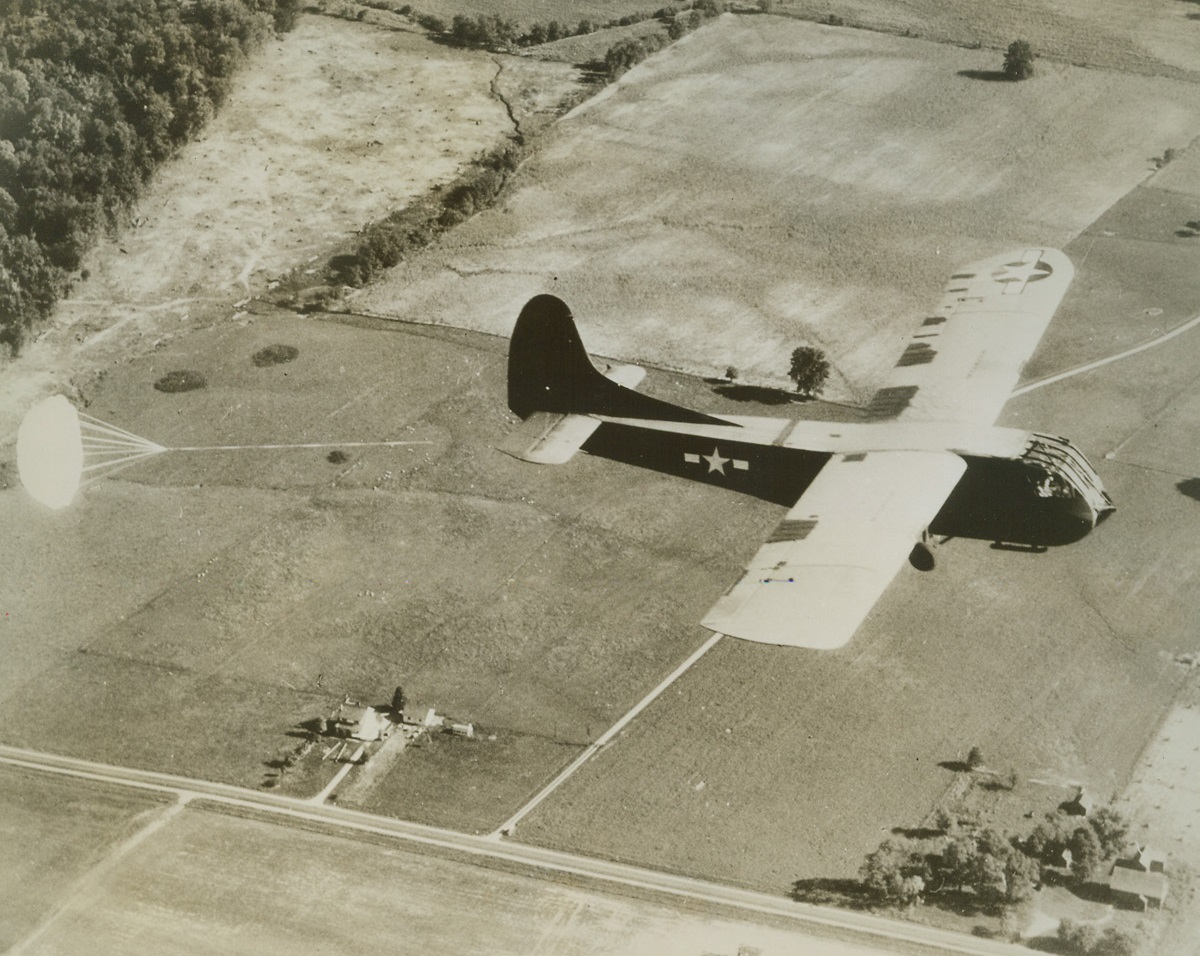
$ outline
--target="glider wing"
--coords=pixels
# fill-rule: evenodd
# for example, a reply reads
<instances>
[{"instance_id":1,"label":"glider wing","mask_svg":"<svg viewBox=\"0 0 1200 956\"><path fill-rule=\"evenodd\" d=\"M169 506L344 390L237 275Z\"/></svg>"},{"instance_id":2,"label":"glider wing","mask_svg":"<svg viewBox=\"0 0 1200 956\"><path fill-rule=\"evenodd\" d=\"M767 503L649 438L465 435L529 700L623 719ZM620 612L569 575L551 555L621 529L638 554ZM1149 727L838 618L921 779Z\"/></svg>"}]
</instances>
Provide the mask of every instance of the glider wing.
<instances>
[{"instance_id":1,"label":"glider wing","mask_svg":"<svg viewBox=\"0 0 1200 956\"><path fill-rule=\"evenodd\" d=\"M702 622L705 627L734 637L766 643L831 650L848 642L907 558L964 473L965 460L950 452L887 451L833 456L749 563L741 579L718 601Z\"/></svg>"},{"instance_id":2,"label":"glider wing","mask_svg":"<svg viewBox=\"0 0 1200 956\"><path fill-rule=\"evenodd\" d=\"M990 425L995 421L1019 379L1023 367L1034 352L1073 277L1073 266L1065 254L1055 249L1035 248L1007 253L962 268L951 277L938 308L931 310L911 338L872 404L873 418L915 421L949 421Z\"/></svg>"}]
</instances>

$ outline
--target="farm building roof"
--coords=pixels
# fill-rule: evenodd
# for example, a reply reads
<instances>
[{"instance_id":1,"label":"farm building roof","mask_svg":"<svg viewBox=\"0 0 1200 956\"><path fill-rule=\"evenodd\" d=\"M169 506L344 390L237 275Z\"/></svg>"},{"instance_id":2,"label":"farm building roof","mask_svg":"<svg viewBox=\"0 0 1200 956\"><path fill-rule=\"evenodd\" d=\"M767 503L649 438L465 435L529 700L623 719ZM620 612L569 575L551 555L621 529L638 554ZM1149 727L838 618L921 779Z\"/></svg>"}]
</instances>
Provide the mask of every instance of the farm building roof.
<instances>
[{"instance_id":1,"label":"farm building roof","mask_svg":"<svg viewBox=\"0 0 1200 956\"><path fill-rule=\"evenodd\" d=\"M1116 865L1113 869L1108 882L1111 892L1140 897L1161 903L1166 898L1168 890L1168 879L1162 872L1148 872Z\"/></svg>"}]
</instances>

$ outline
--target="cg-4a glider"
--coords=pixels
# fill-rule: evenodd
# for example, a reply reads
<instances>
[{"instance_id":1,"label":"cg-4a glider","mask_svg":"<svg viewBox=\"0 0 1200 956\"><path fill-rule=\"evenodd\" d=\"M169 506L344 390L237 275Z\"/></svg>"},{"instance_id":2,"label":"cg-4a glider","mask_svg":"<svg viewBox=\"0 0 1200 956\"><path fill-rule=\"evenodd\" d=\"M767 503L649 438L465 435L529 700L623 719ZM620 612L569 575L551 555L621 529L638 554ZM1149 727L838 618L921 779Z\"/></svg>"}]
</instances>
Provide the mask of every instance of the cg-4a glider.
<instances>
[{"instance_id":1,"label":"cg-4a glider","mask_svg":"<svg viewBox=\"0 0 1200 956\"><path fill-rule=\"evenodd\" d=\"M634 391L645 371L625 364L600 372L585 352L569 308L555 296L538 295L522 309L513 333L508 362L508 404L526 422L509 451L526 461L563 464L578 450L711 483L783 504L791 508L733 585L702 620L704 626L729 636L775 644L831 650L848 642L906 560L931 568L930 534L962 535L1039 548L1079 539L1115 507L1091 465L1066 439L992 425L1048 325L1074 273L1069 259L1058 250L1028 248L967 266L952 276L939 306L923 319L859 422L834 423L700 413Z\"/></svg>"}]
</instances>

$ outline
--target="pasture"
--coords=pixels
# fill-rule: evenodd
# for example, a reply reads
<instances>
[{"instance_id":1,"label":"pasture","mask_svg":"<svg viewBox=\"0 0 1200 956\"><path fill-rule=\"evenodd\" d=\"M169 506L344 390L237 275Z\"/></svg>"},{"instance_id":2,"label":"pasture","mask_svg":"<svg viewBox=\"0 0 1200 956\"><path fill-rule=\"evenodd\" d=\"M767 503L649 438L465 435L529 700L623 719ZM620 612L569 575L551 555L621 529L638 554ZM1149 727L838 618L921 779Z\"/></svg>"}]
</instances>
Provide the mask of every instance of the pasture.
<instances>
[{"instance_id":1,"label":"pasture","mask_svg":"<svg viewBox=\"0 0 1200 956\"><path fill-rule=\"evenodd\" d=\"M1047 64L1033 80L1018 84L987 82L969 74L995 65L995 53L772 17L723 17L654 57L559 122L535 157L525 164L507 201L464 225L432 250L350 299L350 308L405 318L436 314L444 323L504 334L523 301L537 292L553 291L573 306L587 342L597 352L703 374L722 374L731 363L749 380L782 383L791 348L809 342L827 350L836 368L829 395L863 401L902 348L901 340L957 267L1015 244L1065 244L1152 171L1151 157L1187 144L1200 130L1192 84Z\"/></svg>"},{"instance_id":2,"label":"pasture","mask_svg":"<svg viewBox=\"0 0 1200 956\"><path fill-rule=\"evenodd\" d=\"M331 463L326 449L169 452L88 487L66 514L41 514L15 489L0 498L12 542L0 567L4 580L23 582L7 607L14 651L0 683L0 725L8 742L256 787L298 724L328 712L344 694L382 703L403 683L415 706L433 706L500 734L463 757L488 768L485 777L456 781L487 794L480 803L426 799L398 761L405 799L384 809L472 829L497 825L546 777L601 732L704 637L697 620L736 570L724 540L757 537L775 509L749 499L716 509L721 492L583 458L564 471L539 469L495 450L515 424L504 405L504 341L476 335L383 322L364 327L278 315L186 335L157 352L114 369L91 393L90 412L168 446L393 440L420 442L404 447L345 448L346 461ZM174 367L200 371L209 387L170 395L151 384ZM298 348L295 361L260 369L251 356L273 342ZM447 790L437 763L424 778L435 795ZM315 791L322 779L286 783ZM40 707L49 694L65 706Z\"/></svg>"},{"instance_id":3,"label":"pasture","mask_svg":"<svg viewBox=\"0 0 1200 956\"><path fill-rule=\"evenodd\" d=\"M841 17L847 26L857 26L967 46L979 45L1002 51L1016 38L1028 39L1040 55L1069 63L1123 72L1196 79L1197 67L1194 52L1200 17L1184 0L1147 0L1135 6L1115 0L1064 0L1050 5L1031 0L1001 0L981 6L966 7L941 0L832 0L777 0L776 11L821 21L832 15ZM992 55L993 69L998 69L1000 57Z\"/></svg>"}]
</instances>

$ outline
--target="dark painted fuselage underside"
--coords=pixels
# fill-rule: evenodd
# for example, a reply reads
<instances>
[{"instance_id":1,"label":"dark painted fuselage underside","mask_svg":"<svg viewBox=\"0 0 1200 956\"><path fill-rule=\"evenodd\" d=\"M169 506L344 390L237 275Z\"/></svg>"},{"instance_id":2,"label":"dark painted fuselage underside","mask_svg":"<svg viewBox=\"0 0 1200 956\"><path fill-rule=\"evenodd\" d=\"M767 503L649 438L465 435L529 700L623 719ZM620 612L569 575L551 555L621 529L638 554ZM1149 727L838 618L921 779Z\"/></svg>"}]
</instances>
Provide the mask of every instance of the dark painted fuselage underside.
<instances>
[{"instance_id":1,"label":"dark painted fuselage underside","mask_svg":"<svg viewBox=\"0 0 1200 956\"><path fill-rule=\"evenodd\" d=\"M622 423L604 422L581 448L589 454L720 487L792 508L830 458L832 454L751 442L719 441L681 433L640 428ZM1079 497L1047 497L1037 491L1047 471L1025 460L965 456L967 471L930 526L931 533L941 536L978 538L1010 545L1037 547L1068 544L1084 537L1095 525L1095 515Z\"/></svg>"}]
</instances>

